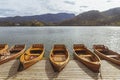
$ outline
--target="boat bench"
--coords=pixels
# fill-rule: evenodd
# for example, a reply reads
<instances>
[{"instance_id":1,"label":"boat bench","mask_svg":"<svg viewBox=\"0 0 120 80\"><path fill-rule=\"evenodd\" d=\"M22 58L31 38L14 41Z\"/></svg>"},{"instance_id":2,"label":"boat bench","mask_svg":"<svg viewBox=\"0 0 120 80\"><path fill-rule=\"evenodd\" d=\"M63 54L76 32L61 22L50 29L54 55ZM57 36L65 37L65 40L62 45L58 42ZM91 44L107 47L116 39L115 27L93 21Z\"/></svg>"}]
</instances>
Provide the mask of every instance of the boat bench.
<instances>
[{"instance_id":1,"label":"boat bench","mask_svg":"<svg viewBox=\"0 0 120 80\"><path fill-rule=\"evenodd\" d=\"M65 51L67 50L61 49L55 49L52 51Z\"/></svg>"},{"instance_id":2,"label":"boat bench","mask_svg":"<svg viewBox=\"0 0 120 80\"><path fill-rule=\"evenodd\" d=\"M75 51L86 51L86 49L75 49Z\"/></svg>"},{"instance_id":3,"label":"boat bench","mask_svg":"<svg viewBox=\"0 0 120 80\"><path fill-rule=\"evenodd\" d=\"M78 55L81 57L91 57L93 55Z\"/></svg>"},{"instance_id":4,"label":"boat bench","mask_svg":"<svg viewBox=\"0 0 120 80\"><path fill-rule=\"evenodd\" d=\"M105 55L108 57L120 57L117 55Z\"/></svg>"},{"instance_id":5,"label":"boat bench","mask_svg":"<svg viewBox=\"0 0 120 80\"><path fill-rule=\"evenodd\" d=\"M97 51L104 53L110 51L107 49L97 49Z\"/></svg>"},{"instance_id":6,"label":"boat bench","mask_svg":"<svg viewBox=\"0 0 120 80\"><path fill-rule=\"evenodd\" d=\"M81 58L87 61L89 61L96 62L95 58L91 55L87 54L89 55L80 55Z\"/></svg>"},{"instance_id":7,"label":"boat bench","mask_svg":"<svg viewBox=\"0 0 120 80\"><path fill-rule=\"evenodd\" d=\"M45 47L41 44L34 44L33 43L32 48L42 48Z\"/></svg>"}]
</instances>

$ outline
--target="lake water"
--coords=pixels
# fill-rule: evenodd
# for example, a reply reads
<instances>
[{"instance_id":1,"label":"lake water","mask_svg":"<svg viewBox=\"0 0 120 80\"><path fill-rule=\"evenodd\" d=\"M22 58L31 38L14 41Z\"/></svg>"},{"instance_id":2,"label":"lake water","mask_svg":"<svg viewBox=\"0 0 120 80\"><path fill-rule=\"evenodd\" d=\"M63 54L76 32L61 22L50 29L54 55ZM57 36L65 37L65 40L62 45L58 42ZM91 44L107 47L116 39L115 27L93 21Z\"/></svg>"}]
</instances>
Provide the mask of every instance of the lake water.
<instances>
[{"instance_id":1,"label":"lake water","mask_svg":"<svg viewBox=\"0 0 120 80\"><path fill-rule=\"evenodd\" d=\"M8 43L10 47L11 46L15 44L26 44L28 48L31 44L36 43L43 43L45 46L46 51L45 54L47 57L54 43L55 44L65 44L72 56L73 51L72 50L73 43L74 44L79 43L84 44L90 49L93 51L92 46L94 44L102 44L106 45L111 49L117 52L120 52L120 28L118 27L76 27L72 26L68 27L51 27L47 26L49 27L0 27L0 43Z\"/></svg>"}]
</instances>

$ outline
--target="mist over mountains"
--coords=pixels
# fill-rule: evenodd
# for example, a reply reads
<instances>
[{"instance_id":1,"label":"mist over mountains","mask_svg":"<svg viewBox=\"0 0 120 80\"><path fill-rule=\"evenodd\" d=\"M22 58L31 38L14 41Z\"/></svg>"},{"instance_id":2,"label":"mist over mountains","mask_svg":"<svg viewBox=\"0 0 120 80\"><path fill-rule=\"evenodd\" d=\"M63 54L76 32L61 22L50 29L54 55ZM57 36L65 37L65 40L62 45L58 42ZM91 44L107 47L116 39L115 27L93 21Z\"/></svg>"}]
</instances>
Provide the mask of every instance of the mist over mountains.
<instances>
[{"instance_id":1,"label":"mist over mountains","mask_svg":"<svg viewBox=\"0 0 120 80\"><path fill-rule=\"evenodd\" d=\"M105 11L101 12L96 10L92 10L87 12L85 12L75 16L75 14L70 13L66 13L50 14L37 15L33 16L20 16L12 17L0 18L0 25L3 26L17 26L15 25L24 26L47 26L45 25L50 26L54 25L57 26L120 26L120 7L116 8L115 8Z\"/></svg>"}]
</instances>

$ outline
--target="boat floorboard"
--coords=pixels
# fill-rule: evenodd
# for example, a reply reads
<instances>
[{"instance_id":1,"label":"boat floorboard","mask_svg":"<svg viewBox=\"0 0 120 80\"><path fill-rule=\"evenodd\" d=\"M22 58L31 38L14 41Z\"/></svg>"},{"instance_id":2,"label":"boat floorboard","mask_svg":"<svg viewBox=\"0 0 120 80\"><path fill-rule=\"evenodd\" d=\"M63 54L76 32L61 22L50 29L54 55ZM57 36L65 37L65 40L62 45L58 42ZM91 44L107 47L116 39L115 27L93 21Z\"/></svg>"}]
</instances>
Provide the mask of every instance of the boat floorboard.
<instances>
[{"instance_id":1,"label":"boat floorboard","mask_svg":"<svg viewBox=\"0 0 120 80\"><path fill-rule=\"evenodd\" d=\"M70 60L68 64L66 66L60 73L54 72L52 67L49 61L50 60L42 60L37 63L34 65L23 71L19 72L17 72L18 67L19 65L19 61L17 60L14 60L10 61L1 65L0 66L0 80L44 80L42 79L49 80L58 79L67 80L65 79L70 80L120 80L120 67L107 61L103 60L102 60L101 64L102 62L101 69L101 74L98 74L93 72L87 68L81 63L76 60Z\"/></svg>"}]
</instances>

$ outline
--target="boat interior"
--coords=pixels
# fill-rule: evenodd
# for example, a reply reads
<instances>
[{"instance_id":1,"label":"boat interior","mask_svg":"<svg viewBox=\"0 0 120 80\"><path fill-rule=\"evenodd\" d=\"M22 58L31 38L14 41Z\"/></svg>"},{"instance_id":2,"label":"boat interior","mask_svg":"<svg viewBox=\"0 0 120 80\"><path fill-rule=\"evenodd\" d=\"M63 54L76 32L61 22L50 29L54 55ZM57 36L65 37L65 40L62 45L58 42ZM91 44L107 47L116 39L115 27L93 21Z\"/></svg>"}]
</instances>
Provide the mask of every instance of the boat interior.
<instances>
[{"instance_id":1,"label":"boat interior","mask_svg":"<svg viewBox=\"0 0 120 80\"><path fill-rule=\"evenodd\" d=\"M11 56L9 52L5 52L1 54L0 55L0 60L5 59Z\"/></svg>"},{"instance_id":2,"label":"boat interior","mask_svg":"<svg viewBox=\"0 0 120 80\"><path fill-rule=\"evenodd\" d=\"M0 44L0 50L4 48L5 48L5 44Z\"/></svg>"},{"instance_id":3,"label":"boat interior","mask_svg":"<svg viewBox=\"0 0 120 80\"><path fill-rule=\"evenodd\" d=\"M94 45L94 48L98 50L97 51L101 52L102 53L107 55L109 51L109 49L103 45Z\"/></svg>"},{"instance_id":4,"label":"boat interior","mask_svg":"<svg viewBox=\"0 0 120 80\"><path fill-rule=\"evenodd\" d=\"M15 45L10 51L11 54L14 54L19 52L24 49L25 45Z\"/></svg>"},{"instance_id":5,"label":"boat interior","mask_svg":"<svg viewBox=\"0 0 120 80\"><path fill-rule=\"evenodd\" d=\"M51 55L54 61L59 62L65 61L66 60L68 55L64 45L54 45L53 54Z\"/></svg>"},{"instance_id":6,"label":"boat interior","mask_svg":"<svg viewBox=\"0 0 120 80\"><path fill-rule=\"evenodd\" d=\"M74 49L76 54L81 58L85 60L95 62L99 60L94 56L96 55L91 54L87 49L86 51L86 47L82 44L74 44Z\"/></svg>"},{"instance_id":7,"label":"boat interior","mask_svg":"<svg viewBox=\"0 0 120 80\"><path fill-rule=\"evenodd\" d=\"M87 56L87 55L90 56L92 56L88 54L86 50L86 47L82 44L74 44L74 46L73 47L77 55L83 55L83 54Z\"/></svg>"},{"instance_id":8,"label":"boat interior","mask_svg":"<svg viewBox=\"0 0 120 80\"><path fill-rule=\"evenodd\" d=\"M41 44L33 44L31 50L30 49L30 54L25 53L24 58L26 61L32 60L33 59L39 56L41 55L39 54L42 54L44 46Z\"/></svg>"},{"instance_id":9,"label":"boat interior","mask_svg":"<svg viewBox=\"0 0 120 80\"><path fill-rule=\"evenodd\" d=\"M53 55L52 56L54 61L58 62L65 61L67 57L65 54L66 54L65 51L53 51Z\"/></svg>"},{"instance_id":10,"label":"boat interior","mask_svg":"<svg viewBox=\"0 0 120 80\"><path fill-rule=\"evenodd\" d=\"M120 55L119 55L114 52L110 50L106 47L103 45L98 45L94 46L95 48L96 49L100 52L107 56L108 57L113 58L119 60L120 60Z\"/></svg>"},{"instance_id":11,"label":"boat interior","mask_svg":"<svg viewBox=\"0 0 120 80\"><path fill-rule=\"evenodd\" d=\"M28 61L33 59L39 56L39 54L34 55L30 55L26 54L25 53L24 58L27 62Z\"/></svg>"}]
</instances>

